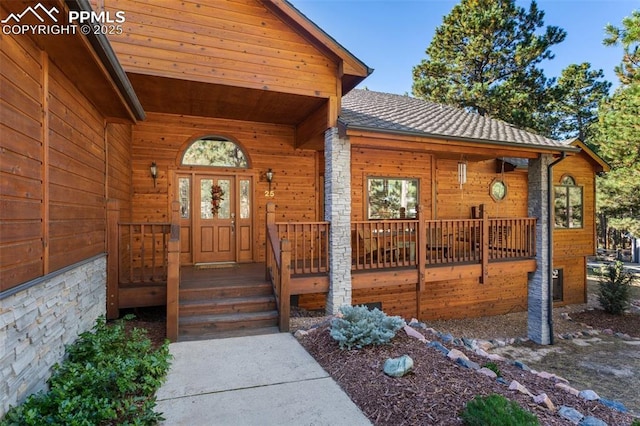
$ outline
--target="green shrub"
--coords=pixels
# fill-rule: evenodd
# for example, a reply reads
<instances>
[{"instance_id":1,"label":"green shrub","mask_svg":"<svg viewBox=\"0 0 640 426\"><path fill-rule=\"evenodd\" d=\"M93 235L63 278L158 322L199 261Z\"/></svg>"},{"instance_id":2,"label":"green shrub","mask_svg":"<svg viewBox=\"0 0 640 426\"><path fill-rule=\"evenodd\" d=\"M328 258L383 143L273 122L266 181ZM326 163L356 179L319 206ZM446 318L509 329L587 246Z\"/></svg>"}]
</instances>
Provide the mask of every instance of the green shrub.
<instances>
[{"instance_id":1,"label":"green shrub","mask_svg":"<svg viewBox=\"0 0 640 426\"><path fill-rule=\"evenodd\" d=\"M603 309L608 313L617 315L621 314L629 307L631 286L633 282L634 278L633 274L624 270L622 262L616 261L615 263L602 268L598 275L600 277L599 290L599 301Z\"/></svg>"},{"instance_id":2,"label":"green shrub","mask_svg":"<svg viewBox=\"0 0 640 426\"><path fill-rule=\"evenodd\" d=\"M483 426L487 425L498 426L511 426L515 425L522 426L528 426L539 425L539 421L535 415L523 409L516 403L500 395L493 394L485 397L477 396L472 400L467 403L461 414L461 417L465 424L471 426Z\"/></svg>"},{"instance_id":3,"label":"green shrub","mask_svg":"<svg viewBox=\"0 0 640 426\"><path fill-rule=\"evenodd\" d=\"M153 349L151 342L146 336L146 330L135 328L127 333L124 321L134 317L127 316L111 325L107 325L103 317L99 318L91 332L82 333L76 342L66 348L66 358L61 365L56 364L48 382L50 390L32 395L21 405L10 409L0 425L39 425L43 424L66 425L94 425L119 424L152 425L163 419L161 415L155 412L155 393L164 380L170 364L170 356L167 342L157 349Z\"/></svg>"},{"instance_id":4,"label":"green shrub","mask_svg":"<svg viewBox=\"0 0 640 426\"><path fill-rule=\"evenodd\" d=\"M640 420L636 419L635 418L631 424L631 426L640 426Z\"/></svg>"},{"instance_id":5,"label":"green shrub","mask_svg":"<svg viewBox=\"0 0 640 426\"><path fill-rule=\"evenodd\" d=\"M501 372L498 366L495 362L489 362L485 364L484 363L483 367L487 368L492 371L499 377L502 377Z\"/></svg>"},{"instance_id":6,"label":"green shrub","mask_svg":"<svg viewBox=\"0 0 640 426\"><path fill-rule=\"evenodd\" d=\"M390 317L376 308L370 310L365 306L345 306L340 309L343 318L334 318L331 323L331 336L338 341L341 349L351 349L352 347L361 348L368 345L379 345L388 343L395 335L397 331L405 325L404 319L396 316Z\"/></svg>"}]
</instances>

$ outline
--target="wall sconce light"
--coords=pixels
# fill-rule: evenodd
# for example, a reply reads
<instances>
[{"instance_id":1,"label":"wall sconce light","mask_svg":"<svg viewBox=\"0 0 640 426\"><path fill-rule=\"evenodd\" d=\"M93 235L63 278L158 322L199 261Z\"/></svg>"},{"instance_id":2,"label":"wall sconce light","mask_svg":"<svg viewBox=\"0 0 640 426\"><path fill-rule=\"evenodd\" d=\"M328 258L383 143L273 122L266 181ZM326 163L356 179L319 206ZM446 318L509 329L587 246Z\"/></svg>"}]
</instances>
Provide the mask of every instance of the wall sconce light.
<instances>
[{"instance_id":1,"label":"wall sconce light","mask_svg":"<svg viewBox=\"0 0 640 426\"><path fill-rule=\"evenodd\" d=\"M157 166L155 162L152 162L151 166L150 167L150 173L154 183L154 189L156 186L156 181L158 174L158 170Z\"/></svg>"},{"instance_id":2,"label":"wall sconce light","mask_svg":"<svg viewBox=\"0 0 640 426\"><path fill-rule=\"evenodd\" d=\"M268 183L268 191L264 194L268 197L272 197L274 196L274 192L272 190L272 183L274 175L275 174L271 168L269 168L265 173L265 177Z\"/></svg>"},{"instance_id":3,"label":"wall sconce light","mask_svg":"<svg viewBox=\"0 0 640 426\"><path fill-rule=\"evenodd\" d=\"M467 163L465 162L458 162L458 181L461 189L466 182L467 180Z\"/></svg>"},{"instance_id":4,"label":"wall sconce light","mask_svg":"<svg viewBox=\"0 0 640 426\"><path fill-rule=\"evenodd\" d=\"M269 190L271 190L271 185L274 175L274 173L270 167L267 172L265 174L266 179L269 184Z\"/></svg>"}]
</instances>

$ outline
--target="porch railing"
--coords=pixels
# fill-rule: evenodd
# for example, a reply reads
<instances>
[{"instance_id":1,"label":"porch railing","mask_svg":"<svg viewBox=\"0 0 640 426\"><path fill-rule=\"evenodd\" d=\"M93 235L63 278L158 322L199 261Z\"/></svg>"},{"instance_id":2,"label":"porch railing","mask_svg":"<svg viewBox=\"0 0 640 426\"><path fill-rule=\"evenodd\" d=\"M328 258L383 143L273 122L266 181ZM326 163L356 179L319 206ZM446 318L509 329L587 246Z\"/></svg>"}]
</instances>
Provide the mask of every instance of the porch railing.
<instances>
[{"instance_id":1,"label":"porch railing","mask_svg":"<svg viewBox=\"0 0 640 426\"><path fill-rule=\"evenodd\" d=\"M107 262L108 273L107 282L107 318L115 318L119 317L120 301L120 290L126 287L150 284L166 286L167 322L167 337L174 342L177 338L177 328L180 256L179 202L173 202L171 208L171 223L120 223L118 201L110 200L107 204L107 243L109 256Z\"/></svg>"},{"instance_id":2,"label":"porch railing","mask_svg":"<svg viewBox=\"0 0 640 426\"><path fill-rule=\"evenodd\" d=\"M418 220L387 220L385 221L352 221L351 230L352 262L352 270L388 268L417 265L419 246Z\"/></svg>"},{"instance_id":3,"label":"porch railing","mask_svg":"<svg viewBox=\"0 0 640 426\"><path fill-rule=\"evenodd\" d=\"M273 221L275 214L275 205L270 202L267 206L266 245L265 261L266 269L266 279L272 283L273 288L279 315L279 328L281 332L289 331L290 298L291 258L292 258L291 247L291 242L285 238L281 239L279 234L277 225Z\"/></svg>"},{"instance_id":4,"label":"porch railing","mask_svg":"<svg viewBox=\"0 0 640 426\"><path fill-rule=\"evenodd\" d=\"M308 274L322 274L328 272L328 260L329 222L288 222L286 223L275 223L277 234L279 240L285 239L289 241L291 246L291 267L292 273L297 275Z\"/></svg>"},{"instance_id":5,"label":"porch railing","mask_svg":"<svg viewBox=\"0 0 640 426\"><path fill-rule=\"evenodd\" d=\"M119 223L118 227L119 243L119 284L166 282L167 274L168 242L170 237L171 223Z\"/></svg>"}]
</instances>

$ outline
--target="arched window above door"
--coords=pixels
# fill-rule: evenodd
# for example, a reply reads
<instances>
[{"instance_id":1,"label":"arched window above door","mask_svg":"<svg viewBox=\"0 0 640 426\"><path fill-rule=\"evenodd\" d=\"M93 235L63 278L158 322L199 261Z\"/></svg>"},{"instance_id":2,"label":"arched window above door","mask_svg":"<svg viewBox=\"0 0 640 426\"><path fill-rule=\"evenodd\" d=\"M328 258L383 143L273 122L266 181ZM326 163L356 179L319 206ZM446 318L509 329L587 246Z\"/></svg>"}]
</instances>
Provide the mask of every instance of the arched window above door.
<instances>
[{"instance_id":1,"label":"arched window above door","mask_svg":"<svg viewBox=\"0 0 640 426\"><path fill-rule=\"evenodd\" d=\"M185 151L182 158L181 164L187 166L205 166L216 167L239 168L249 168L247 157L240 146L232 141L222 137L212 136L207 136L194 141Z\"/></svg>"}]
</instances>

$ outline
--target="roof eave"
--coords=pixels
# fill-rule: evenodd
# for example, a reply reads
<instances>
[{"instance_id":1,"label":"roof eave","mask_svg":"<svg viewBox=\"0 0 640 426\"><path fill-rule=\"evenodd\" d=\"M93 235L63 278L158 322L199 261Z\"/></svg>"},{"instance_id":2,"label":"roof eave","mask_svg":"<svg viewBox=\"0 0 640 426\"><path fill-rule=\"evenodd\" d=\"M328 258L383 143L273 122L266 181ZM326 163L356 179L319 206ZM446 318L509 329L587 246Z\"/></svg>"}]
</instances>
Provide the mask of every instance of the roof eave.
<instances>
[{"instance_id":1,"label":"roof eave","mask_svg":"<svg viewBox=\"0 0 640 426\"><path fill-rule=\"evenodd\" d=\"M145 112L127 76L109 42L106 36L101 32L91 32L85 36L88 40L109 74L120 91L125 101L137 120L144 120L146 116ZM88 0L66 0L68 7L75 11L92 12L92 7Z\"/></svg>"},{"instance_id":2,"label":"roof eave","mask_svg":"<svg viewBox=\"0 0 640 426\"><path fill-rule=\"evenodd\" d=\"M415 136L443 140L453 140L463 142L468 142L486 145L494 145L516 148L533 149L546 152L559 152L575 153L580 152L580 148L561 145L551 146L535 144L530 144L507 141L493 141L484 139L437 134L418 131L387 129L373 127L347 124L340 117L338 121L343 130L344 134L348 135L349 130L363 131L387 134L394 134L408 136Z\"/></svg>"}]
</instances>

